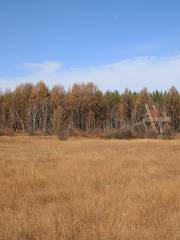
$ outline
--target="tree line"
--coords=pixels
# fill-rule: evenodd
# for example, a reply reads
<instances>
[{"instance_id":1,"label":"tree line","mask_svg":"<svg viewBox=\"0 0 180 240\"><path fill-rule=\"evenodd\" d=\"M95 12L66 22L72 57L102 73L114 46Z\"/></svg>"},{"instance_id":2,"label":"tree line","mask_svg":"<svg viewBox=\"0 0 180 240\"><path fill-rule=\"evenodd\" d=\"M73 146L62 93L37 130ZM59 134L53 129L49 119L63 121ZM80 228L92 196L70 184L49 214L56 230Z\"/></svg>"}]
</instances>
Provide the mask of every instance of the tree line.
<instances>
[{"instance_id":1,"label":"tree line","mask_svg":"<svg viewBox=\"0 0 180 240\"><path fill-rule=\"evenodd\" d=\"M161 110L165 111L172 119L172 127L174 131L178 131L180 128L179 118L180 114L180 94L176 88L172 87L167 91L157 91L150 92L145 88L138 92L133 92L127 89L122 93L115 91L110 91L102 92L94 83L80 84L74 84L67 92L62 85L56 85L50 89L48 87L42 80L35 85L28 83L22 84L16 87L13 91L7 90L4 92L0 92L0 130L1 134L6 134L8 131L13 132L27 133L31 135L39 133L45 135L52 134L58 131L64 134L67 130L72 132L78 131L86 133L90 133L98 131L104 131L108 129L128 129L142 122L145 114L145 104L155 105Z\"/></svg>"}]
</instances>

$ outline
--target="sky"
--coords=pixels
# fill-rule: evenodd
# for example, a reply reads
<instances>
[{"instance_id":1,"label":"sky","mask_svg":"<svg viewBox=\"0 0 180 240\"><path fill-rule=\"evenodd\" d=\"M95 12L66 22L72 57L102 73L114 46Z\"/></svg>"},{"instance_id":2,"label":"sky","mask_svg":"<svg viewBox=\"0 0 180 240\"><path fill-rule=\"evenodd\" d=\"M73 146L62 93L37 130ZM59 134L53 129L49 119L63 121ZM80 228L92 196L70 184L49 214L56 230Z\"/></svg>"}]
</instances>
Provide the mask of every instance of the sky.
<instances>
[{"instance_id":1,"label":"sky","mask_svg":"<svg viewBox=\"0 0 180 240\"><path fill-rule=\"evenodd\" d=\"M137 91L145 87L152 91L156 89L163 90L167 90L173 85L180 91L180 29L179 25L180 21L180 0L29 0L8 0L4 1L0 0L0 89L4 90L8 88L12 89L20 83L29 82L36 83L40 80L44 80L47 85L51 87L55 84L61 84L68 88L75 82L79 83L92 81L97 84L102 91L111 90L115 90L122 91L126 88Z\"/></svg>"}]
</instances>

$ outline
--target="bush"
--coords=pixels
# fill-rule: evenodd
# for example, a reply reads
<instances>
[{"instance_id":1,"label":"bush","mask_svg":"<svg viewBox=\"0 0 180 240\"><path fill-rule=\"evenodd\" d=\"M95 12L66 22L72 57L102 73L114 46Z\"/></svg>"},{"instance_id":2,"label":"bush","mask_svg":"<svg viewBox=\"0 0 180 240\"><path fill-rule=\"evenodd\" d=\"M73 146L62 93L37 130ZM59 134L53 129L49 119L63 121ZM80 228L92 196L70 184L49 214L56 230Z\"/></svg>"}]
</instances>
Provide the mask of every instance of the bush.
<instances>
[{"instance_id":1,"label":"bush","mask_svg":"<svg viewBox=\"0 0 180 240\"><path fill-rule=\"evenodd\" d=\"M14 136L14 130L11 128L5 128L0 130L0 135L3 136L3 135L6 136Z\"/></svg>"},{"instance_id":2,"label":"bush","mask_svg":"<svg viewBox=\"0 0 180 240\"><path fill-rule=\"evenodd\" d=\"M80 136L80 133L78 129L76 128L71 127L69 128L68 129L68 136L72 137L76 137Z\"/></svg>"},{"instance_id":3,"label":"bush","mask_svg":"<svg viewBox=\"0 0 180 240\"><path fill-rule=\"evenodd\" d=\"M143 138L147 137L147 134L145 126L143 122L142 123L138 123L133 126L133 130L132 131L135 138Z\"/></svg>"},{"instance_id":4,"label":"bush","mask_svg":"<svg viewBox=\"0 0 180 240\"><path fill-rule=\"evenodd\" d=\"M0 136L3 136L4 134L3 129L0 129Z\"/></svg>"},{"instance_id":5,"label":"bush","mask_svg":"<svg viewBox=\"0 0 180 240\"><path fill-rule=\"evenodd\" d=\"M109 139L130 139L134 137L133 135L133 131L132 133L131 129L126 129L122 128L124 129L109 129L104 132L103 137Z\"/></svg>"},{"instance_id":6,"label":"bush","mask_svg":"<svg viewBox=\"0 0 180 240\"><path fill-rule=\"evenodd\" d=\"M57 136L59 140L66 140L68 135L67 126L66 122L64 109L62 107L58 107L58 108L59 109L55 110L54 117L54 131Z\"/></svg>"}]
</instances>

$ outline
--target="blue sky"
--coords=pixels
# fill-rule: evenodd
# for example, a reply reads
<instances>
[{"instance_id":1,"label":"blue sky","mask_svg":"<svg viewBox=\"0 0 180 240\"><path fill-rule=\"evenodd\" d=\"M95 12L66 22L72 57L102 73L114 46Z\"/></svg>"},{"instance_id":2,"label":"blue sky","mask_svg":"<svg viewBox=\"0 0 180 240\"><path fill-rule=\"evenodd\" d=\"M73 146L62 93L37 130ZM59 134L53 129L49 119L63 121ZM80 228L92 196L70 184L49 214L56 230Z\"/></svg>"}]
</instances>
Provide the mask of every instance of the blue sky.
<instances>
[{"instance_id":1,"label":"blue sky","mask_svg":"<svg viewBox=\"0 0 180 240\"><path fill-rule=\"evenodd\" d=\"M174 85L180 90L180 29L179 25L180 21L180 0L33 0L29 1L21 0L7 0L5 1L0 1L0 89L12 88L17 84L27 81L31 81L35 83L39 80L43 79L47 84L51 86L56 83L60 83L67 87L73 84L73 82L82 82L93 81L99 85L103 90L110 89L114 89L123 90L124 87L128 87L134 90L138 90L146 85L150 90L155 88L164 89Z\"/></svg>"}]
</instances>

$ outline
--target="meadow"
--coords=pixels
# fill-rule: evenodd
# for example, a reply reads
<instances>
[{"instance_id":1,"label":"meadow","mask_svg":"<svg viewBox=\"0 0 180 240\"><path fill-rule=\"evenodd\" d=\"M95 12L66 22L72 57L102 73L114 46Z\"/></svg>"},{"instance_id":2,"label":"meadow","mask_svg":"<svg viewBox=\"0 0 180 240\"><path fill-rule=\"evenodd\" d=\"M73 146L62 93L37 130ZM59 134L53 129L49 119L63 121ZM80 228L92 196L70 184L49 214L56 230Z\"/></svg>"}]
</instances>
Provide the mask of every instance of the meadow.
<instances>
[{"instance_id":1,"label":"meadow","mask_svg":"<svg viewBox=\"0 0 180 240\"><path fill-rule=\"evenodd\" d=\"M60 141L53 137L39 137L18 136L14 137L0 137L0 240L107 240L132 240L136 239L155 240L180 240L180 139L170 140L111 140L79 138Z\"/></svg>"}]
</instances>

